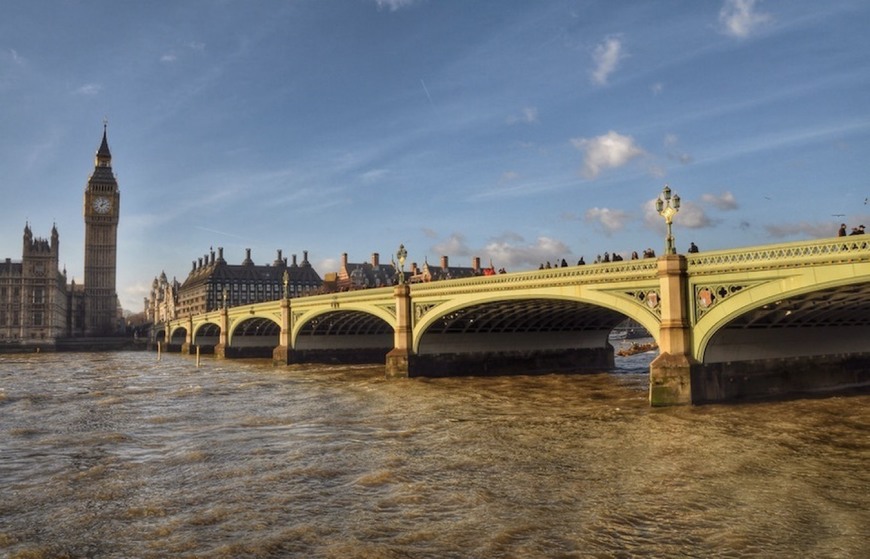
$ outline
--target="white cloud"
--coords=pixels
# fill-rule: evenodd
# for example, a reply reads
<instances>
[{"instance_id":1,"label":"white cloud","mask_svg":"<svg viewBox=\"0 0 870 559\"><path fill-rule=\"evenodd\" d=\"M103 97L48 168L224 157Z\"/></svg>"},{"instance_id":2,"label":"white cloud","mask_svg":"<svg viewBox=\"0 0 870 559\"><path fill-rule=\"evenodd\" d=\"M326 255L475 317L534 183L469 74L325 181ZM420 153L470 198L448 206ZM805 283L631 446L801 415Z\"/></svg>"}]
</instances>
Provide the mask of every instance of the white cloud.
<instances>
[{"instance_id":1,"label":"white cloud","mask_svg":"<svg viewBox=\"0 0 870 559\"><path fill-rule=\"evenodd\" d=\"M9 57L13 63L19 66L23 66L26 62L24 60L15 49L8 49Z\"/></svg>"},{"instance_id":2,"label":"white cloud","mask_svg":"<svg viewBox=\"0 0 870 559\"><path fill-rule=\"evenodd\" d=\"M171 53L168 53L161 56L160 61L169 63L174 62L178 59L176 55Z\"/></svg>"},{"instance_id":3,"label":"white cloud","mask_svg":"<svg viewBox=\"0 0 870 559\"><path fill-rule=\"evenodd\" d=\"M707 228L714 225L714 221L708 217L702 206L689 202L683 202L679 212L675 218L677 220L680 227L695 229Z\"/></svg>"},{"instance_id":4,"label":"white cloud","mask_svg":"<svg viewBox=\"0 0 870 559\"><path fill-rule=\"evenodd\" d=\"M102 90L102 86L99 84L92 83L83 85L76 89L73 93L77 95L97 95Z\"/></svg>"},{"instance_id":5,"label":"white cloud","mask_svg":"<svg viewBox=\"0 0 870 559\"><path fill-rule=\"evenodd\" d=\"M723 211L734 210L738 208L738 205L735 197L730 191L726 191L719 195L708 193L703 194L701 198L702 202Z\"/></svg>"},{"instance_id":6,"label":"white cloud","mask_svg":"<svg viewBox=\"0 0 870 559\"><path fill-rule=\"evenodd\" d=\"M719 14L719 21L721 26L722 32L728 35L739 38L746 38L751 34L760 26L770 21L772 18L769 14L756 11L755 5L757 0L726 0Z\"/></svg>"},{"instance_id":7,"label":"white cloud","mask_svg":"<svg viewBox=\"0 0 870 559\"><path fill-rule=\"evenodd\" d=\"M484 249L482 255L485 265L491 260L496 268L505 268L509 270L536 269L541 264L547 262L555 263L571 255L570 249L561 241L544 236L540 237L532 244L524 244L524 239L518 235L511 234L500 239L495 239L488 243Z\"/></svg>"},{"instance_id":8,"label":"white cloud","mask_svg":"<svg viewBox=\"0 0 870 559\"><path fill-rule=\"evenodd\" d=\"M664 85L660 82L655 82L650 88L650 89L653 94L654 95L658 95L662 93L664 89Z\"/></svg>"},{"instance_id":9,"label":"white cloud","mask_svg":"<svg viewBox=\"0 0 870 559\"><path fill-rule=\"evenodd\" d=\"M453 233L444 241L432 245L431 249L434 250L439 257L443 255L450 256L467 256L471 255L472 251L467 245L465 237L460 233Z\"/></svg>"},{"instance_id":10,"label":"white cloud","mask_svg":"<svg viewBox=\"0 0 870 559\"><path fill-rule=\"evenodd\" d=\"M621 230L630 217L625 211L606 208L600 208L596 207L590 209L585 212L584 219L588 222L592 222L599 226L603 230L605 234L609 235L614 232Z\"/></svg>"},{"instance_id":11,"label":"white cloud","mask_svg":"<svg viewBox=\"0 0 870 559\"><path fill-rule=\"evenodd\" d=\"M595 66L592 72L592 81L599 85L605 85L609 77L616 69L620 60L624 55L622 52L622 44L618 37L608 37L605 41L596 46L592 54L592 58Z\"/></svg>"},{"instance_id":12,"label":"white cloud","mask_svg":"<svg viewBox=\"0 0 870 559\"><path fill-rule=\"evenodd\" d=\"M453 233L445 240L430 247L439 257L445 255L451 258L451 263L464 266L472 264L470 258L475 257L481 257L481 265L488 266L491 261L496 268L505 268L509 271L538 268L542 263L549 262L553 263L570 256L571 251L566 244L559 240L544 236L540 237L533 243L527 243L521 235L513 232L507 232L499 237L491 239L483 248L477 249L469 247L464 236L460 233ZM467 263L455 260L455 257L465 257L469 258Z\"/></svg>"},{"instance_id":13,"label":"white cloud","mask_svg":"<svg viewBox=\"0 0 870 559\"><path fill-rule=\"evenodd\" d=\"M572 139L571 141L575 148L585 152L583 167L583 174L586 178L593 179L604 169L621 167L633 159L644 154L644 150L635 144L634 139L630 136L621 135L614 131L609 131L607 134L590 139L582 138Z\"/></svg>"},{"instance_id":14,"label":"white cloud","mask_svg":"<svg viewBox=\"0 0 870 559\"><path fill-rule=\"evenodd\" d=\"M389 171L385 169L373 169L366 172L361 175L362 183L368 184L372 184L380 182L389 175Z\"/></svg>"},{"instance_id":15,"label":"white cloud","mask_svg":"<svg viewBox=\"0 0 870 559\"><path fill-rule=\"evenodd\" d=\"M409 6L413 4L414 0L376 0L376 3L379 9L383 9L385 8L391 11L396 11L404 7Z\"/></svg>"},{"instance_id":16,"label":"white cloud","mask_svg":"<svg viewBox=\"0 0 870 559\"><path fill-rule=\"evenodd\" d=\"M522 123L533 124L539 123L538 114L538 109L535 107L524 107L519 115L512 115L507 118L507 123L510 124Z\"/></svg>"}]
</instances>

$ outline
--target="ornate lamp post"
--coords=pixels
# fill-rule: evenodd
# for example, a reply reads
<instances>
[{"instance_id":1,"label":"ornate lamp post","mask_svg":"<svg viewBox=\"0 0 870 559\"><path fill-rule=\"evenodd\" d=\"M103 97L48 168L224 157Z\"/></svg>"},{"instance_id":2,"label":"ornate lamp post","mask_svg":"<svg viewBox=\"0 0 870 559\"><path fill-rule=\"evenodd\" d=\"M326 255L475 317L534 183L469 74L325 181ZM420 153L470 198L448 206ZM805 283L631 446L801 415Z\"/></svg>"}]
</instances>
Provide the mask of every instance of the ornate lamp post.
<instances>
[{"instance_id":1,"label":"ornate lamp post","mask_svg":"<svg viewBox=\"0 0 870 559\"><path fill-rule=\"evenodd\" d=\"M667 233L665 254L676 254L676 250L674 240L672 233L672 224L673 218L679 210L680 206L680 197L675 194L672 196L671 190L666 183L660 196L656 201L656 210L665 220L667 227Z\"/></svg>"},{"instance_id":2,"label":"ornate lamp post","mask_svg":"<svg viewBox=\"0 0 870 559\"><path fill-rule=\"evenodd\" d=\"M284 299L290 298L289 297L289 292L288 288L289 280L289 275L287 270L285 269L282 280L283 280L283 295Z\"/></svg>"},{"instance_id":3,"label":"ornate lamp post","mask_svg":"<svg viewBox=\"0 0 870 559\"><path fill-rule=\"evenodd\" d=\"M405 283L404 278L404 274L403 269L405 261L407 257L407 251L402 243L399 248L396 254L396 258L398 262L397 277L398 275L398 284L401 285Z\"/></svg>"}]
</instances>

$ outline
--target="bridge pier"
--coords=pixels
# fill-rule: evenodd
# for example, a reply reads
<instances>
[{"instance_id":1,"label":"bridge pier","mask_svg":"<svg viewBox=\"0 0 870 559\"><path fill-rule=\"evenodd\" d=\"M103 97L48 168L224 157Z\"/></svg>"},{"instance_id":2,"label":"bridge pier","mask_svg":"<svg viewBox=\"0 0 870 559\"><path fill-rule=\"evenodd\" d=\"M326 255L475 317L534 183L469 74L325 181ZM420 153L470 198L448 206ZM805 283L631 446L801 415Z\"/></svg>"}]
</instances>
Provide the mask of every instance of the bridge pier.
<instances>
[{"instance_id":1,"label":"bridge pier","mask_svg":"<svg viewBox=\"0 0 870 559\"><path fill-rule=\"evenodd\" d=\"M689 318L687 263L685 256L674 254L662 256L657 262L661 296L661 322L659 340L660 355L650 363L649 401L652 406L684 405L692 403L692 368L698 364L692 355L691 336L691 328Z\"/></svg>"},{"instance_id":2,"label":"bridge pier","mask_svg":"<svg viewBox=\"0 0 870 559\"><path fill-rule=\"evenodd\" d=\"M410 376L410 365L412 346L411 303L409 284L399 284L394 289L394 296L396 307L396 325L394 333L394 348L386 354L385 373L386 378L406 378Z\"/></svg>"}]
</instances>

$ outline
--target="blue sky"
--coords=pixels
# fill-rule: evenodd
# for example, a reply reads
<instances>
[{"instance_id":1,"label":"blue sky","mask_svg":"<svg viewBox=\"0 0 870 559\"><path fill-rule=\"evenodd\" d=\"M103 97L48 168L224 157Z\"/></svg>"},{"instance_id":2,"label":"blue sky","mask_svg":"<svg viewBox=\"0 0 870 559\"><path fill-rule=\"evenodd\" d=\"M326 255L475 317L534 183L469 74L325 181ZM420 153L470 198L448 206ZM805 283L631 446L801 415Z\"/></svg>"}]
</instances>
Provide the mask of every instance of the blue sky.
<instances>
[{"instance_id":1,"label":"blue sky","mask_svg":"<svg viewBox=\"0 0 870 559\"><path fill-rule=\"evenodd\" d=\"M138 312L154 277L162 272L183 282L195 259L220 246L231 263L240 263L249 247L257 264L304 252L321 275L337 269L342 252L353 262L367 261L377 251L386 262L404 242L411 262L436 261L445 254L453 265L469 265L474 255L510 271L533 269L545 261L594 259L596 254L664 249L664 223L652 204L666 182L684 201L673 228L680 252L692 241L707 250L834 236L840 222L870 224L870 4L864 0L817 1L767 0L621 2L589 0L518 1L510 0L334 0L133 2L68 0L23 2L2 0L0 10L0 257L20 260L24 222L43 238L58 224L62 265L80 283L83 277L82 196L107 117L109 142L121 191L117 288L124 308Z\"/></svg>"}]
</instances>

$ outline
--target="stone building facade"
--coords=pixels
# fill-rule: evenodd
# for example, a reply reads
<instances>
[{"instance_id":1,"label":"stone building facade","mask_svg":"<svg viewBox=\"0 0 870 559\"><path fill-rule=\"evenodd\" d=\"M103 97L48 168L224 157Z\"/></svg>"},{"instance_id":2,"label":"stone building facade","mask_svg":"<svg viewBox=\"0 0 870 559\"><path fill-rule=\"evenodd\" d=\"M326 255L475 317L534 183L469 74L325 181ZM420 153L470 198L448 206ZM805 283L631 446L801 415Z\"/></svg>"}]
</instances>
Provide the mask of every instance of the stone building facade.
<instances>
[{"instance_id":1,"label":"stone building facade","mask_svg":"<svg viewBox=\"0 0 870 559\"><path fill-rule=\"evenodd\" d=\"M156 288L145 302L146 310L152 322L189 316L219 309L225 305L231 307L280 299L284 293L285 272L287 283L286 288L288 297L298 297L322 292L324 282L308 261L308 253L304 250L302 262L298 263L294 254L290 264L279 249L276 258L271 264L257 265L252 261L250 249L246 249L246 257L241 264L228 264L224 257L223 248L219 247L216 253L212 250L192 263L192 268L184 282L167 290L162 281L155 279Z\"/></svg>"},{"instance_id":2,"label":"stone building facade","mask_svg":"<svg viewBox=\"0 0 870 559\"><path fill-rule=\"evenodd\" d=\"M28 223L24 228L22 259L14 262L9 258L0 263L0 346L52 347L58 339L68 336L69 304L66 285L66 272L59 271L59 237L56 225L52 227L50 239L35 238Z\"/></svg>"}]
</instances>

